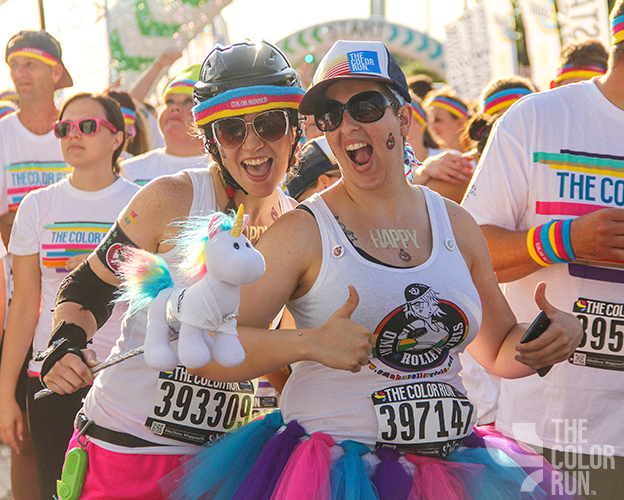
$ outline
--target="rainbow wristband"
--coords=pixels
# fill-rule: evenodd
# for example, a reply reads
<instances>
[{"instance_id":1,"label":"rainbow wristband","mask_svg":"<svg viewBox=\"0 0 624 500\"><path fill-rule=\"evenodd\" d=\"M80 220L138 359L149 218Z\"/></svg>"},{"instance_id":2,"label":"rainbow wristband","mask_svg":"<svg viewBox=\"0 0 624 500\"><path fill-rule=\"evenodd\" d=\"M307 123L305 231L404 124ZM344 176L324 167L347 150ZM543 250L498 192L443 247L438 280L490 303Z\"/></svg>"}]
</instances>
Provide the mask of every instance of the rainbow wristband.
<instances>
[{"instance_id":1,"label":"rainbow wristband","mask_svg":"<svg viewBox=\"0 0 624 500\"><path fill-rule=\"evenodd\" d=\"M571 242L570 231L572 220L554 220L542 225L530 229L527 236L527 246L529 253L533 259L542 266L547 266L560 263L572 262L577 259L573 251Z\"/></svg>"}]
</instances>

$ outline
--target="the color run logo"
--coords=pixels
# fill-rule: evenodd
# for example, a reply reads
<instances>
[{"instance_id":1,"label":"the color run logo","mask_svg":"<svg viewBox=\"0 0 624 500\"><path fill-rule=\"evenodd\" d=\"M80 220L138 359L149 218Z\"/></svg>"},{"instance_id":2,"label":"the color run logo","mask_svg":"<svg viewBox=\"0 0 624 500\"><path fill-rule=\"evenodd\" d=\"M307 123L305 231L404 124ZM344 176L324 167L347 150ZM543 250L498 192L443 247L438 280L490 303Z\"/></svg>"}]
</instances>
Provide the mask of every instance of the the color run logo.
<instances>
[{"instance_id":1,"label":"the color run logo","mask_svg":"<svg viewBox=\"0 0 624 500\"><path fill-rule=\"evenodd\" d=\"M555 430L555 443L551 448L554 454L552 461L553 470L548 478L549 471L543 467L544 460L542 456L526 452L513 454L511 462L506 454L501 454L501 450L486 440L486 447L492 459L502 466L523 468L528 475L521 486L521 492L531 492L542 488L548 495L581 495L587 498L597 494L591 486L591 470L615 469L615 448L609 445L589 445L583 434L588 430L587 419L552 419ZM512 438L519 442L524 441L532 443L531 447L538 453L543 453L543 443L537 435L534 423L514 423L512 427ZM570 472L563 473L562 468Z\"/></svg>"}]
</instances>

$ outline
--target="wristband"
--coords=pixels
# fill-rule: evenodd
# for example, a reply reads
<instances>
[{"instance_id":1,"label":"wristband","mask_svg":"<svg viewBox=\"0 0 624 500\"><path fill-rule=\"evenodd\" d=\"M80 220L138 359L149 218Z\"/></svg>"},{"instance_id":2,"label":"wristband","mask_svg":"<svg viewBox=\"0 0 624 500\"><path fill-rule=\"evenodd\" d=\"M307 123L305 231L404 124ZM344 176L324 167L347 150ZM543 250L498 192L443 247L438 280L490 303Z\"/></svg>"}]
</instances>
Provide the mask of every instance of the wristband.
<instances>
[{"instance_id":1,"label":"wristband","mask_svg":"<svg viewBox=\"0 0 624 500\"><path fill-rule=\"evenodd\" d=\"M84 329L75 324L61 321L54 330L51 336L48 349L37 354L34 361L43 361L40 372L40 380L43 386L47 388L43 380L44 378L57 361L63 357L68 353L76 354L82 361L86 363L84 356L81 349L86 348L87 342L87 335Z\"/></svg>"},{"instance_id":2,"label":"wristband","mask_svg":"<svg viewBox=\"0 0 624 500\"><path fill-rule=\"evenodd\" d=\"M527 248L533 260L542 266L548 266L561 263L573 262L576 258L572 249L570 230L572 219L566 220L554 220L540 226L534 227L530 229L527 235Z\"/></svg>"}]
</instances>

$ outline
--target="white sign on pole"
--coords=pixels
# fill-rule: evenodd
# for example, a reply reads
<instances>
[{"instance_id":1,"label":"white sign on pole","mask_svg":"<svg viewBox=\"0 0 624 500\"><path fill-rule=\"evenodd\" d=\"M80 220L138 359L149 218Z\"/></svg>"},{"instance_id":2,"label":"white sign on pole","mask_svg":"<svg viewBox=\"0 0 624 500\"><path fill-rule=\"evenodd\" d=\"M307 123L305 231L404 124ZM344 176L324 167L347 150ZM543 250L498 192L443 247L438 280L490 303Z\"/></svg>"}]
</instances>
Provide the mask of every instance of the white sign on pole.
<instances>
[{"instance_id":1,"label":"white sign on pole","mask_svg":"<svg viewBox=\"0 0 624 500\"><path fill-rule=\"evenodd\" d=\"M578 39L594 38L602 42L606 49L608 50L611 44L608 5L607 0L557 0L562 39L564 44Z\"/></svg>"},{"instance_id":2,"label":"white sign on pole","mask_svg":"<svg viewBox=\"0 0 624 500\"><path fill-rule=\"evenodd\" d=\"M479 3L475 8L466 9L460 19L446 25L445 61L447 81L460 95L470 100L477 100L482 91L491 79L492 71L492 56L488 35L486 18L483 4Z\"/></svg>"},{"instance_id":3,"label":"white sign on pole","mask_svg":"<svg viewBox=\"0 0 624 500\"><path fill-rule=\"evenodd\" d=\"M516 29L513 5L510 0L482 0L484 7L491 53L491 64L492 70L491 79L496 79L515 75L517 71Z\"/></svg>"},{"instance_id":4,"label":"white sign on pole","mask_svg":"<svg viewBox=\"0 0 624 500\"><path fill-rule=\"evenodd\" d=\"M531 70L531 78L541 91L548 89L551 81L555 75L561 49L561 45L556 17L556 12L554 0L520 0L522 15Z\"/></svg>"}]
</instances>

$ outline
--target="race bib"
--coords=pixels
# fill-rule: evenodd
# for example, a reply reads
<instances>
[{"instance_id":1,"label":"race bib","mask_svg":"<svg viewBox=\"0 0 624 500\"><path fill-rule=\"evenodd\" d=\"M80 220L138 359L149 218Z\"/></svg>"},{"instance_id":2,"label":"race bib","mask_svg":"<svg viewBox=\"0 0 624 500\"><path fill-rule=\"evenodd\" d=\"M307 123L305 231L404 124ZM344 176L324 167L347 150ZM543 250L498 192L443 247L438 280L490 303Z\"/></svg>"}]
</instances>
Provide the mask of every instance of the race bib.
<instances>
[{"instance_id":1,"label":"race bib","mask_svg":"<svg viewBox=\"0 0 624 500\"><path fill-rule=\"evenodd\" d=\"M624 304L606 302L580 297L573 306L573 311L581 322L583 329L583 338L581 343L573 354L569 357L569 362L575 365L609 370L624 371L624 357L623 353L624 341Z\"/></svg>"},{"instance_id":2,"label":"race bib","mask_svg":"<svg viewBox=\"0 0 624 500\"><path fill-rule=\"evenodd\" d=\"M475 407L466 396L449 384L441 382L417 382L404 385L390 387L373 393L372 399L378 421L378 433L376 447L389 447L421 455L444 457L460 446L464 438L471 434L476 421Z\"/></svg>"},{"instance_id":3,"label":"race bib","mask_svg":"<svg viewBox=\"0 0 624 500\"><path fill-rule=\"evenodd\" d=\"M154 434L186 443L201 445L226 432L241 426L250 421L255 390L253 382L228 383L211 381L188 373L184 367L178 366L171 372L160 372L153 406L145 424Z\"/></svg>"}]
</instances>

